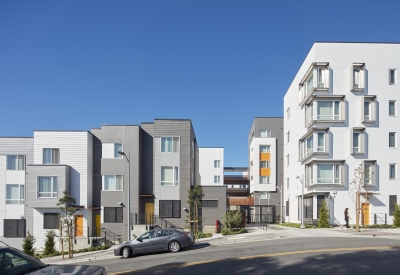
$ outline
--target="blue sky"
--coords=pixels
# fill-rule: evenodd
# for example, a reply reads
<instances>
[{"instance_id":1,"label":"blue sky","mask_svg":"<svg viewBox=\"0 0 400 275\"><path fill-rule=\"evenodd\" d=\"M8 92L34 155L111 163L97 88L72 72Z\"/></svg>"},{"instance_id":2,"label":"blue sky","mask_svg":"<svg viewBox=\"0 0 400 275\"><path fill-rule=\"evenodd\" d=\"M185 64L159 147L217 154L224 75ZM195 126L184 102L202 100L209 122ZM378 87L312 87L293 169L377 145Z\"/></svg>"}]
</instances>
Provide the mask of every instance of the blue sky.
<instances>
[{"instance_id":1,"label":"blue sky","mask_svg":"<svg viewBox=\"0 0 400 275\"><path fill-rule=\"evenodd\" d=\"M237 1L193 1L189 0L173 1L20 1L2 0L0 4L0 89L1 101L0 136L33 136L33 130L89 130L104 124L138 124L152 121L156 118L183 118L192 119L199 147L225 147L225 166L247 166L247 136L254 117L283 116L283 97L314 41L400 42L400 1Z\"/></svg>"}]
</instances>

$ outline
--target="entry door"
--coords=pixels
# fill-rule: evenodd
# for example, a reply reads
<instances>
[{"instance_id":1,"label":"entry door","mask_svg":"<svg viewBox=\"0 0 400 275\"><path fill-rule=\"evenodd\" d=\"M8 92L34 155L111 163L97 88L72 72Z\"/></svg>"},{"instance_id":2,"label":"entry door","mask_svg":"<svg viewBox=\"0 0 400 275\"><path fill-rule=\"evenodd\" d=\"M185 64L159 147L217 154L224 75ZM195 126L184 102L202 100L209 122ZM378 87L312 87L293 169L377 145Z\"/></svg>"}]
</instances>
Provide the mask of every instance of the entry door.
<instances>
[{"instance_id":1,"label":"entry door","mask_svg":"<svg viewBox=\"0 0 400 275\"><path fill-rule=\"evenodd\" d=\"M146 219L145 217L146 223L147 224L152 224L152 220L151 220L154 213L154 203L145 203L145 211Z\"/></svg>"},{"instance_id":2,"label":"entry door","mask_svg":"<svg viewBox=\"0 0 400 275\"><path fill-rule=\"evenodd\" d=\"M75 215L75 235L76 237L83 236L83 215Z\"/></svg>"},{"instance_id":3,"label":"entry door","mask_svg":"<svg viewBox=\"0 0 400 275\"><path fill-rule=\"evenodd\" d=\"M101 222L101 215L99 214L97 215L96 216L96 220L95 225L96 223L95 227L96 225L96 236L101 236L101 230L100 232Z\"/></svg>"},{"instance_id":4,"label":"entry door","mask_svg":"<svg viewBox=\"0 0 400 275\"><path fill-rule=\"evenodd\" d=\"M370 215L370 204L368 203L362 203L362 224L365 225L369 225Z\"/></svg>"}]
</instances>

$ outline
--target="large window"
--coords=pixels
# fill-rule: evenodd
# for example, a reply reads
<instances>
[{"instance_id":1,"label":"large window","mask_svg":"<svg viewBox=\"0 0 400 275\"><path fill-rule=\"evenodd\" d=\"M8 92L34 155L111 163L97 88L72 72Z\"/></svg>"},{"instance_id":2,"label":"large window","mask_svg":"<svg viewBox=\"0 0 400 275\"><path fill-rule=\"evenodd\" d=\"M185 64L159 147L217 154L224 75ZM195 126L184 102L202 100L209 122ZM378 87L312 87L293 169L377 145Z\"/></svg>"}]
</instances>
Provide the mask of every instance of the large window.
<instances>
[{"instance_id":1,"label":"large window","mask_svg":"<svg viewBox=\"0 0 400 275\"><path fill-rule=\"evenodd\" d=\"M318 163L317 165L316 163L317 169L317 184L340 184L341 182L340 178L341 174L341 165L337 163Z\"/></svg>"},{"instance_id":2,"label":"large window","mask_svg":"<svg viewBox=\"0 0 400 275\"><path fill-rule=\"evenodd\" d=\"M24 204L24 185L12 184L7 184L6 187L6 204Z\"/></svg>"},{"instance_id":3,"label":"large window","mask_svg":"<svg viewBox=\"0 0 400 275\"><path fill-rule=\"evenodd\" d=\"M159 209L160 217L167 218L180 218L181 216L181 201L179 200L160 200L159 203Z\"/></svg>"},{"instance_id":4,"label":"large window","mask_svg":"<svg viewBox=\"0 0 400 275\"><path fill-rule=\"evenodd\" d=\"M260 137L271 137L271 130L260 130Z\"/></svg>"},{"instance_id":5,"label":"large window","mask_svg":"<svg viewBox=\"0 0 400 275\"><path fill-rule=\"evenodd\" d=\"M58 194L57 183L57 177L39 177L38 180L38 197L41 198L57 198Z\"/></svg>"},{"instance_id":6,"label":"large window","mask_svg":"<svg viewBox=\"0 0 400 275\"><path fill-rule=\"evenodd\" d=\"M9 170L25 170L25 166L24 161L25 157L22 155L7 155L7 162L6 169Z\"/></svg>"},{"instance_id":7,"label":"large window","mask_svg":"<svg viewBox=\"0 0 400 275\"><path fill-rule=\"evenodd\" d=\"M396 143L396 133L394 132L390 132L389 135L389 147L391 148L395 148L397 144Z\"/></svg>"},{"instance_id":8,"label":"large window","mask_svg":"<svg viewBox=\"0 0 400 275\"><path fill-rule=\"evenodd\" d=\"M162 166L161 169L161 185L164 186L175 186L179 184L179 168L176 166Z\"/></svg>"},{"instance_id":9,"label":"large window","mask_svg":"<svg viewBox=\"0 0 400 275\"><path fill-rule=\"evenodd\" d=\"M103 190L108 191L122 191L123 189L123 184L122 175L105 175L104 177L104 181Z\"/></svg>"},{"instance_id":10,"label":"large window","mask_svg":"<svg viewBox=\"0 0 400 275\"><path fill-rule=\"evenodd\" d=\"M389 116L395 116L397 115L396 108L396 101L389 101Z\"/></svg>"},{"instance_id":11,"label":"large window","mask_svg":"<svg viewBox=\"0 0 400 275\"><path fill-rule=\"evenodd\" d=\"M25 237L26 235L26 220L24 219L4 219L4 237Z\"/></svg>"},{"instance_id":12,"label":"large window","mask_svg":"<svg viewBox=\"0 0 400 275\"><path fill-rule=\"evenodd\" d=\"M179 152L179 137L161 137L161 152Z\"/></svg>"},{"instance_id":13,"label":"large window","mask_svg":"<svg viewBox=\"0 0 400 275\"><path fill-rule=\"evenodd\" d=\"M340 101L317 101L317 120L340 120Z\"/></svg>"},{"instance_id":14,"label":"large window","mask_svg":"<svg viewBox=\"0 0 400 275\"><path fill-rule=\"evenodd\" d=\"M397 195L389 195L389 215L392 216L393 216L396 208L395 207L396 203L397 205Z\"/></svg>"},{"instance_id":15,"label":"large window","mask_svg":"<svg viewBox=\"0 0 400 275\"><path fill-rule=\"evenodd\" d=\"M61 163L59 161L60 154L59 156L59 149L48 148L44 148L43 151L43 164L57 164Z\"/></svg>"},{"instance_id":16,"label":"large window","mask_svg":"<svg viewBox=\"0 0 400 275\"><path fill-rule=\"evenodd\" d=\"M260 153L269 153L270 151L270 146L266 145L260 145L259 149L260 151Z\"/></svg>"},{"instance_id":17,"label":"large window","mask_svg":"<svg viewBox=\"0 0 400 275\"><path fill-rule=\"evenodd\" d=\"M396 179L397 177L396 173L397 171L397 165L395 164L389 164L389 178L392 179Z\"/></svg>"},{"instance_id":18,"label":"large window","mask_svg":"<svg viewBox=\"0 0 400 275\"><path fill-rule=\"evenodd\" d=\"M271 183L270 180L270 176L260 176L260 184L267 184Z\"/></svg>"},{"instance_id":19,"label":"large window","mask_svg":"<svg viewBox=\"0 0 400 275\"><path fill-rule=\"evenodd\" d=\"M104 223L123 223L123 208L121 207L104 207Z\"/></svg>"},{"instance_id":20,"label":"large window","mask_svg":"<svg viewBox=\"0 0 400 275\"><path fill-rule=\"evenodd\" d=\"M59 229L59 214L57 213L43 213L44 221L43 229Z\"/></svg>"},{"instance_id":21,"label":"large window","mask_svg":"<svg viewBox=\"0 0 400 275\"><path fill-rule=\"evenodd\" d=\"M218 200L202 200L201 202L201 206L204 208L218 208Z\"/></svg>"},{"instance_id":22,"label":"large window","mask_svg":"<svg viewBox=\"0 0 400 275\"><path fill-rule=\"evenodd\" d=\"M392 85L397 84L397 70L395 69L389 69L389 84Z\"/></svg>"}]
</instances>

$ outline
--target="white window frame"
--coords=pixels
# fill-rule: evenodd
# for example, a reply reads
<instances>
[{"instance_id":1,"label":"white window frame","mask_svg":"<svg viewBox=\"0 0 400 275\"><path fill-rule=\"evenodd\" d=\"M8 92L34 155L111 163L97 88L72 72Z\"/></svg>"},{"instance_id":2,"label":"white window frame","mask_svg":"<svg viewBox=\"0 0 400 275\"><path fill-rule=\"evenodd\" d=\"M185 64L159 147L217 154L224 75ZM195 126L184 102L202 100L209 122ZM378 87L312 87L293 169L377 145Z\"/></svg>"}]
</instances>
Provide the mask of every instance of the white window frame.
<instances>
[{"instance_id":1,"label":"white window frame","mask_svg":"<svg viewBox=\"0 0 400 275\"><path fill-rule=\"evenodd\" d=\"M259 148L259 152L262 153L270 153L270 145L260 145ZM265 151L263 151L262 147L263 149L265 146Z\"/></svg>"},{"instance_id":2,"label":"white window frame","mask_svg":"<svg viewBox=\"0 0 400 275\"><path fill-rule=\"evenodd\" d=\"M25 170L25 155L7 155L6 160L6 170L21 171ZM11 166L15 166L16 169L10 169L14 167ZM14 163L10 163L14 161L16 162ZM14 160L11 159L14 158Z\"/></svg>"},{"instance_id":3,"label":"white window frame","mask_svg":"<svg viewBox=\"0 0 400 275\"><path fill-rule=\"evenodd\" d=\"M262 129L260 130L259 131L259 136L262 137L271 137L271 130L266 129Z\"/></svg>"},{"instance_id":4,"label":"white window frame","mask_svg":"<svg viewBox=\"0 0 400 275\"><path fill-rule=\"evenodd\" d=\"M327 144L328 143L327 138L328 133L326 130L318 129L313 131L303 139L300 142L301 148L301 157L303 160L311 156L316 153L319 154L324 154L328 153L328 149ZM322 141L323 143L321 146L320 141L321 141L319 138L321 134L323 137Z\"/></svg>"},{"instance_id":5,"label":"white window frame","mask_svg":"<svg viewBox=\"0 0 400 275\"><path fill-rule=\"evenodd\" d=\"M103 182L102 191L123 191L124 187L123 189L124 184L123 177L124 179L123 175L103 175ZM110 189L112 188L106 189L106 177L114 177L116 184L115 189ZM117 176L120 180L120 189L118 189L118 183Z\"/></svg>"},{"instance_id":6,"label":"white window frame","mask_svg":"<svg viewBox=\"0 0 400 275\"><path fill-rule=\"evenodd\" d=\"M342 101L340 100L316 100L316 119L318 121L338 121L342 120L342 114L341 116L342 110ZM328 102L332 103L332 114L326 115L319 114L319 104L323 102ZM336 112L337 110L337 114Z\"/></svg>"},{"instance_id":7,"label":"white window frame","mask_svg":"<svg viewBox=\"0 0 400 275\"><path fill-rule=\"evenodd\" d=\"M288 144L290 141L290 132L289 130L286 134L286 143Z\"/></svg>"},{"instance_id":8,"label":"white window frame","mask_svg":"<svg viewBox=\"0 0 400 275\"><path fill-rule=\"evenodd\" d=\"M220 176L219 175L215 175L214 178L214 183L220 183Z\"/></svg>"},{"instance_id":9,"label":"white window frame","mask_svg":"<svg viewBox=\"0 0 400 275\"><path fill-rule=\"evenodd\" d=\"M356 92L360 92L364 90L366 81L365 72L365 64L363 63L353 63L350 69L350 90Z\"/></svg>"},{"instance_id":10,"label":"white window frame","mask_svg":"<svg viewBox=\"0 0 400 275\"><path fill-rule=\"evenodd\" d=\"M374 123L376 120L376 96L363 96L361 100L361 122L366 123ZM368 114L367 116L365 112L366 110L366 105L368 102Z\"/></svg>"},{"instance_id":11,"label":"white window frame","mask_svg":"<svg viewBox=\"0 0 400 275\"><path fill-rule=\"evenodd\" d=\"M174 137L170 136L172 137L161 137L160 140L160 152L165 153L175 153L180 151L180 138L178 137ZM171 148L168 147L170 146L164 147L164 145L166 142L171 143ZM192 156L193 158L194 150L194 145L192 142Z\"/></svg>"},{"instance_id":12,"label":"white window frame","mask_svg":"<svg viewBox=\"0 0 400 275\"><path fill-rule=\"evenodd\" d=\"M353 155L360 154L365 154L366 150L365 130L365 128L351 128L350 135L350 154L355 154ZM355 147L355 135L357 135L358 141L358 147ZM357 149L357 150L354 149L358 148Z\"/></svg>"},{"instance_id":13,"label":"white window frame","mask_svg":"<svg viewBox=\"0 0 400 275\"><path fill-rule=\"evenodd\" d=\"M395 132L389 132L389 148L397 148L397 133ZM391 146L390 141L391 135L395 136L394 137L394 146Z\"/></svg>"},{"instance_id":14,"label":"white window frame","mask_svg":"<svg viewBox=\"0 0 400 275\"><path fill-rule=\"evenodd\" d=\"M288 167L290 163L290 154L287 154L286 157L286 167Z\"/></svg>"},{"instance_id":15,"label":"white window frame","mask_svg":"<svg viewBox=\"0 0 400 275\"><path fill-rule=\"evenodd\" d=\"M342 171L343 167L344 166L339 163L335 162L331 163L319 162L320 163L315 163L316 169L316 184L321 185L341 185ZM331 165L332 167L332 172L333 178L319 178L318 175L318 170L320 165ZM332 181L328 182L327 181L331 180ZM322 182L323 181L324 181L326 182Z\"/></svg>"},{"instance_id":16,"label":"white window frame","mask_svg":"<svg viewBox=\"0 0 400 275\"><path fill-rule=\"evenodd\" d=\"M390 100L389 103L389 116L393 116L393 117L397 116L397 101L395 100ZM394 112L392 115L391 112L391 102L393 105Z\"/></svg>"},{"instance_id":17,"label":"white window frame","mask_svg":"<svg viewBox=\"0 0 400 275\"><path fill-rule=\"evenodd\" d=\"M286 111L286 120L287 122L290 118L290 107L288 107Z\"/></svg>"},{"instance_id":18,"label":"white window frame","mask_svg":"<svg viewBox=\"0 0 400 275\"><path fill-rule=\"evenodd\" d=\"M269 184L271 183L270 176L259 176L259 184Z\"/></svg>"},{"instance_id":19,"label":"white window frame","mask_svg":"<svg viewBox=\"0 0 400 275\"><path fill-rule=\"evenodd\" d=\"M58 197L58 180L57 176L39 176L37 179L37 197L41 199L53 199ZM41 192L40 189L40 179L43 178L51 178L51 191L49 192ZM41 196L41 194L50 194L50 196L48 197ZM56 188L54 188L55 186L53 185L56 185Z\"/></svg>"},{"instance_id":20,"label":"white window frame","mask_svg":"<svg viewBox=\"0 0 400 275\"><path fill-rule=\"evenodd\" d=\"M161 171L160 180L161 186L178 186L179 184L179 167L177 166L161 166ZM162 171L164 167L164 169L171 168L172 170L172 177L173 175L172 181L167 179L162 180L163 173Z\"/></svg>"},{"instance_id":21,"label":"white window frame","mask_svg":"<svg viewBox=\"0 0 400 275\"><path fill-rule=\"evenodd\" d=\"M214 168L220 168L220 160L214 160Z\"/></svg>"},{"instance_id":22,"label":"white window frame","mask_svg":"<svg viewBox=\"0 0 400 275\"><path fill-rule=\"evenodd\" d=\"M393 163L390 163L389 166L389 179L394 180L392 179L397 179L397 164ZM392 166L394 169L394 175L392 175Z\"/></svg>"},{"instance_id":23,"label":"white window frame","mask_svg":"<svg viewBox=\"0 0 400 275\"><path fill-rule=\"evenodd\" d=\"M368 167L370 176L367 177L365 174L364 177L364 185L369 186L373 186L377 183L375 183L376 177L376 161L370 161L366 160L368 161L363 161L363 165L364 173L368 172L367 171L367 167ZM367 178L369 177L369 179Z\"/></svg>"},{"instance_id":24,"label":"white window frame","mask_svg":"<svg viewBox=\"0 0 400 275\"><path fill-rule=\"evenodd\" d=\"M43 164L60 164L60 149L58 148L43 148ZM45 162L45 150L50 150L51 154L50 153L51 159L51 161L49 162ZM56 158L58 159L55 159Z\"/></svg>"},{"instance_id":25,"label":"white window frame","mask_svg":"<svg viewBox=\"0 0 400 275\"><path fill-rule=\"evenodd\" d=\"M6 184L6 204L12 204L10 205L20 204L24 204L25 202L25 185L17 184ZM18 197L17 199L9 198L8 196L9 192L8 191L8 187L18 187ZM15 202L17 203L12 203Z\"/></svg>"},{"instance_id":26,"label":"white window frame","mask_svg":"<svg viewBox=\"0 0 400 275\"><path fill-rule=\"evenodd\" d=\"M392 68L390 69L389 70L389 85L393 85L397 84L397 69Z\"/></svg>"},{"instance_id":27,"label":"white window frame","mask_svg":"<svg viewBox=\"0 0 400 275\"><path fill-rule=\"evenodd\" d=\"M259 199L270 199L270 192L266 191L259 191Z\"/></svg>"},{"instance_id":28,"label":"white window frame","mask_svg":"<svg viewBox=\"0 0 400 275\"><path fill-rule=\"evenodd\" d=\"M260 161L260 168L270 168L270 161Z\"/></svg>"}]
</instances>

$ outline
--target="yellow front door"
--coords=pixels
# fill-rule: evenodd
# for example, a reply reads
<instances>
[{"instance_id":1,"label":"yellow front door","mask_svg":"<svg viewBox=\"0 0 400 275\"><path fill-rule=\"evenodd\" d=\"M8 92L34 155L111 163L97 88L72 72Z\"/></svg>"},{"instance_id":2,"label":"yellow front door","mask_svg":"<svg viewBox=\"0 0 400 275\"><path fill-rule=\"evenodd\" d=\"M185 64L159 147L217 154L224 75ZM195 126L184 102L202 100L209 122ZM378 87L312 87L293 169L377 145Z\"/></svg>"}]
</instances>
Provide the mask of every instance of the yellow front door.
<instances>
[{"instance_id":1,"label":"yellow front door","mask_svg":"<svg viewBox=\"0 0 400 275\"><path fill-rule=\"evenodd\" d=\"M100 232L101 222L101 215L99 214L94 218L96 218L95 222L96 230L96 236L101 236L101 230Z\"/></svg>"},{"instance_id":2,"label":"yellow front door","mask_svg":"<svg viewBox=\"0 0 400 275\"><path fill-rule=\"evenodd\" d=\"M368 203L362 203L362 224L365 225L369 225L370 208L370 204Z\"/></svg>"},{"instance_id":3,"label":"yellow front door","mask_svg":"<svg viewBox=\"0 0 400 275\"><path fill-rule=\"evenodd\" d=\"M76 215L75 218L75 236L83 236L83 215Z\"/></svg>"},{"instance_id":4,"label":"yellow front door","mask_svg":"<svg viewBox=\"0 0 400 275\"><path fill-rule=\"evenodd\" d=\"M145 217L146 223L147 224L151 224L152 219L154 212L154 203L145 203L145 213L146 219Z\"/></svg>"}]
</instances>

